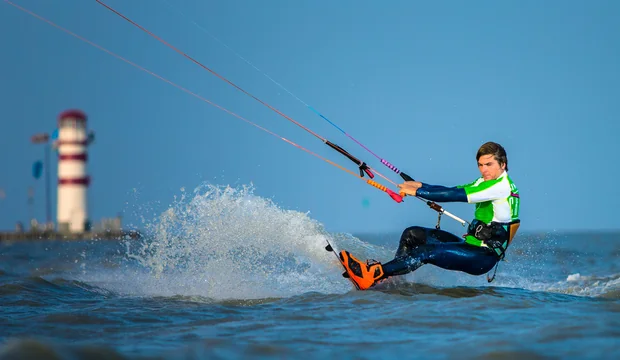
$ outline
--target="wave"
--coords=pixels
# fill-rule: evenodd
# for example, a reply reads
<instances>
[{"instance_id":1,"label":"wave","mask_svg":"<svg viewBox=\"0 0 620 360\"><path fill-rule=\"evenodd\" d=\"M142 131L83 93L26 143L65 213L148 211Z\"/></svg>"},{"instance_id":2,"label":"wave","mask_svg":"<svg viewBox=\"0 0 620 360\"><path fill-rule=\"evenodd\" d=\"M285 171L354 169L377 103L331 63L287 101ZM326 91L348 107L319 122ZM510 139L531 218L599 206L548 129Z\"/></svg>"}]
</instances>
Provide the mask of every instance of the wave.
<instances>
[{"instance_id":1,"label":"wave","mask_svg":"<svg viewBox=\"0 0 620 360\"><path fill-rule=\"evenodd\" d=\"M331 294L341 294L352 290L350 283L341 277L342 269L332 254L324 250L327 238L340 249L346 249L363 258L372 258L385 261L391 259L395 250L365 242L349 234L330 233L307 213L283 209L270 200L256 195L252 186L218 186L204 183L191 192L184 190L160 216L144 225L147 236L142 240L125 242L125 261L117 268L90 271L78 277L80 281L121 295L136 296L160 296L199 299L208 301L246 300L290 297L312 292ZM446 271L432 266L425 266L398 280L440 288L464 286L477 287L495 286L596 297L618 297L618 274L607 277L571 277L565 281L551 282L545 273L544 258L531 252L539 247L516 249L509 263L502 262L495 282L488 284L485 276L474 277L463 273Z\"/></svg>"},{"instance_id":2,"label":"wave","mask_svg":"<svg viewBox=\"0 0 620 360\"><path fill-rule=\"evenodd\" d=\"M196 296L215 300L276 298L289 297L309 292L332 293L343 293L351 290L350 283L342 278L340 265L332 254L324 250L327 238L338 246L369 256L388 250L365 243L349 234L328 233L320 223L310 217L308 213L282 209L269 199L254 195L252 186L231 187L210 185L205 183L189 193L182 189L181 194L158 218L144 226L147 235L142 241L126 241L126 261L117 269L100 270L79 276L79 280L125 295L150 296Z\"/></svg>"}]
</instances>

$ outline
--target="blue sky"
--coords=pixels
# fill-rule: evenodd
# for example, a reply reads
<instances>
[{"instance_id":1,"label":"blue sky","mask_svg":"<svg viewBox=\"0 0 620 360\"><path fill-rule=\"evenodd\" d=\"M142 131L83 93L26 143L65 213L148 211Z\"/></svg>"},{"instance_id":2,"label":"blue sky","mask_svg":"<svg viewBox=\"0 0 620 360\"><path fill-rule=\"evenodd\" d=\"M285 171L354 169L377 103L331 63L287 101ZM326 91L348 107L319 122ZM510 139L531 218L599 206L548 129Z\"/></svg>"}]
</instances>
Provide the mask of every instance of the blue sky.
<instances>
[{"instance_id":1,"label":"blue sky","mask_svg":"<svg viewBox=\"0 0 620 360\"><path fill-rule=\"evenodd\" d=\"M620 112L620 22L620 3L613 1L452 1L436 2L404 1L185 1L174 1L175 6L381 156L419 180L435 184L454 185L469 182L478 176L474 153L483 142L491 140L503 144L508 152L511 176L521 191L523 230L552 231L579 229L619 229L613 206L618 203L616 158L620 153L618 116ZM93 179L89 199L93 220L122 212L127 223L137 221L136 208L150 218L166 208L182 187L190 190L204 182L236 185L254 183L256 195L272 199L283 208L308 212L329 230L353 232L397 231L412 224L433 226L437 215L413 198L401 204L342 171L279 140L0 1L0 26L3 49L0 64L0 97L4 113L0 135L0 188L7 194L0 202L0 229L12 229L16 220L28 221L27 188L36 186L37 218L44 220L43 181L31 178L32 162L42 158L43 149L28 142L33 133L54 130L57 115L66 108L80 108L89 115L88 126L96 132L96 141L89 150L88 170ZM72 0L15 2L293 141L356 171L352 164L317 139L194 64L93 1ZM391 174L376 159L295 100L161 1L107 1L107 3L248 91L387 174ZM445 208L467 219L473 215L473 205L445 204ZM456 223L444 221L446 229L461 231Z\"/></svg>"}]
</instances>

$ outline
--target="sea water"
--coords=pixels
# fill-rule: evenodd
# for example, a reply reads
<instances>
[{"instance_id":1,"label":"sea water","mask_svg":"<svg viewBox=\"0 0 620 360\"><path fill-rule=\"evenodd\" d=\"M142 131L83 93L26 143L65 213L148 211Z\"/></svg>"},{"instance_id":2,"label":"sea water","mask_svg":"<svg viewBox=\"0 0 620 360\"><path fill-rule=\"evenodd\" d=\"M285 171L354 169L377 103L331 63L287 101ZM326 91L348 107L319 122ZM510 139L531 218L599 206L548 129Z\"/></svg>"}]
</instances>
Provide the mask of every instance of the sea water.
<instances>
[{"instance_id":1,"label":"sea water","mask_svg":"<svg viewBox=\"0 0 620 360\"><path fill-rule=\"evenodd\" d=\"M399 233L358 235L329 233L306 213L281 209L269 200L253 195L251 188L205 186L184 194L154 221L147 222L144 239L113 241L33 241L0 243L0 359L63 359L334 358L376 359L381 358L452 359L554 358L613 359L620 357L620 234L607 232L520 234L508 252L508 261L501 262L496 280L489 284L485 277L446 271L427 265L408 275L387 281L371 291L355 291L349 281L340 276L342 270L332 253L325 252L326 239L360 257L390 260L397 246Z\"/></svg>"}]
</instances>

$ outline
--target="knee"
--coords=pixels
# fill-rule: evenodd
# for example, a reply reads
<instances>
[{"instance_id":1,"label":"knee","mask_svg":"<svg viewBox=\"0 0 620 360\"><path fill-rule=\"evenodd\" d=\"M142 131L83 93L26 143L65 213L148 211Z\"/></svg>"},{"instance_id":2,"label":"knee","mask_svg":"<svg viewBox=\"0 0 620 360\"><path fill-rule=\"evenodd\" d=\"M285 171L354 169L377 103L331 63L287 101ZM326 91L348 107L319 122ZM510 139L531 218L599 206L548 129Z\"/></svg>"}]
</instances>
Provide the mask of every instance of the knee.
<instances>
[{"instance_id":1,"label":"knee","mask_svg":"<svg viewBox=\"0 0 620 360\"><path fill-rule=\"evenodd\" d=\"M426 243L426 232L425 228L417 226L413 226L405 229L401 236L401 242L405 242L411 246L416 246L421 245Z\"/></svg>"}]
</instances>

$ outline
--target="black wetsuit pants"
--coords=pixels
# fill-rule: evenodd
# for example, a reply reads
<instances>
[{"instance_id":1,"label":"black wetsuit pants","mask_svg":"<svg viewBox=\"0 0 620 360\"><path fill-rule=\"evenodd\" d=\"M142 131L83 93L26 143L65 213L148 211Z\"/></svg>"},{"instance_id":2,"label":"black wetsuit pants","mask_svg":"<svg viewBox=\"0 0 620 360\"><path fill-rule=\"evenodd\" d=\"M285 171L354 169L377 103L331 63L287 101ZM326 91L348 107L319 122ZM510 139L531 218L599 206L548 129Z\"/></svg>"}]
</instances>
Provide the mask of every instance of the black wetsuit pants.
<instances>
[{"instance_id":1,"label":"black wetsuit pants","mask_svg":"<svg viewBox=\"0 0 620 360\"><path fill-rule=\"evenodd\" d=\"M462 238L443 230L413 226L404 230L394 259L383 265L384 276L403 275L415 270L424 264L431 264L449 270L461 271L473 275L480 275L489 272L500 258L489 248L467 244Z\"/></svg>"}]
</instances>

